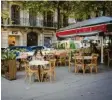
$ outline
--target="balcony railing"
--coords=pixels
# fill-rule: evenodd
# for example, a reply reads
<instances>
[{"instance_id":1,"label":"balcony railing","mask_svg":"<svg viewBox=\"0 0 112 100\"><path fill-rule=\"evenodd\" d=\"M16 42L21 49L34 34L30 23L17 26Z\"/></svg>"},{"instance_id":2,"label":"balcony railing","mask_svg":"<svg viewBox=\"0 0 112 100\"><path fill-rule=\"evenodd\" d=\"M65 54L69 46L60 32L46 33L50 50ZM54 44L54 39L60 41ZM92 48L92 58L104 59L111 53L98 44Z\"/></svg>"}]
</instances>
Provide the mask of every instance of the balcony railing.
<instances>
[{"instance_id":1,"label":"balcony railing","mask_svg":"<svg viewBox=\"0 0 112 100\"><path fill-rule=\"evenodd\" d=\"M57 28L57 23L52 21L47 21L36 19L35 20L33 19L30 20L29 18L18 18L20 19L15 18L14 20L14 18L11 20L8 19L7 21L2 21L1 25L2 25L6 26L4 25L11 26L20 26L27 27L25 26L36 27L46 27Z\"/></svg>"}]
</instances>

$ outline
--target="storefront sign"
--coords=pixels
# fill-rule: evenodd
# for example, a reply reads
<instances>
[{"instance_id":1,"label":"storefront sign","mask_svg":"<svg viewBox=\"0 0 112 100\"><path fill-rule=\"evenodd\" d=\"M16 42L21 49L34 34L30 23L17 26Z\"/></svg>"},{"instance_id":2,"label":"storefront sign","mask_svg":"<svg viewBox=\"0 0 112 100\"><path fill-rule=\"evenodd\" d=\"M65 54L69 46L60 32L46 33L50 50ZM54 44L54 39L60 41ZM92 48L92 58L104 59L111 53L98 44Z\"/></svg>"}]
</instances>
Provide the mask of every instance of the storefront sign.
<instances>
[{"instance_id":1,"label":"storefront sign","mask_svg":"<svg viewBox=\"0 0 112 100\"><path fill-rule=\"evenodd\" d=\"M13 36L15 33L17 36L18 32L16 31L12 31Z\"/></svg>"}]
</instances>

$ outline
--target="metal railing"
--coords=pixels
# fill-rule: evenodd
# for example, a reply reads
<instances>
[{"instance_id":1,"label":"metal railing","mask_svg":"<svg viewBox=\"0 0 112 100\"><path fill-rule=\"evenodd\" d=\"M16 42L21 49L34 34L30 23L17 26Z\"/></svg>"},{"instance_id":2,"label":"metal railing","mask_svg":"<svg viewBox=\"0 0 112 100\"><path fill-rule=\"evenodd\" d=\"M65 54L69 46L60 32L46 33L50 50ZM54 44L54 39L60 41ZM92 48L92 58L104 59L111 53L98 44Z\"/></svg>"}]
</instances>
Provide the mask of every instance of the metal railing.
<instances>
[{"instance_id":1,"label":"metal railing","mask_svg":"<svg viewBox=\"0 0 112 100\"><path fill-rule=\"evenodd\" d=\"M57 23L52 21L47 21L36 19L22 18L14 18L10 20L9 18L7 21L2 21L1 25L14 26L21 26L26 27L24 26L37 27L46 27L57 28Z\"/></svg>"}]
</instances>

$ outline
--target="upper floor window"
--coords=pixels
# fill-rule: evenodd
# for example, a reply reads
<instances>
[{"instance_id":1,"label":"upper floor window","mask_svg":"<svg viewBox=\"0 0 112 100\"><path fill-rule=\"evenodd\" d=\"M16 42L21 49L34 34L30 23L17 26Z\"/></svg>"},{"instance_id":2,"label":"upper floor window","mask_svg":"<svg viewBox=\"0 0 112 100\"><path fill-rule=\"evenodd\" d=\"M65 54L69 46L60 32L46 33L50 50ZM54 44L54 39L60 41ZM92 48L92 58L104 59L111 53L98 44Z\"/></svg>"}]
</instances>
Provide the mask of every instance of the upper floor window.
<instances>
[{"instance_id":1,"label":"upper floor window","mask_svg":"<svg viewBox=\"0 0 112 100\"><path fill-rule=\"evenodd\" d=\"M29 9L29 22L31 26L36 26L36 14L34 10L35 9Z\"/></svg>"},{"instance_id":2,"label":"upper floor window","mask_svg":"<svg viewBox=\"0 0 112 100\"><path fill-rule=\"evenodd\" d=\"M44 26L51 27L53 27L53 12L49 11L48 12L44 12Z\"/></svg>"},{"instance_id":3,"label":"upper floor window","mask_svg":"<svg viewBox=\"0 0 112 100\"><path fill-rule=\"evenodd\" d=\"M9 7L8 1L1 1L1 10L6 9Z\"/></svg>"},{"instance_id":4,"label":"upper floor window","mask_svg":"<svg viewBox=\"0 0 112 100\"><path fill-rule=\"evenodd\" d=\"M20 7L17 5L12 5L11 8L11 16L12 24L20 24Z\"/></svg>"},{"instance_id":5,"label":"upper floor window","mask_svg":"<svg viewBox=\"0 0 112 100\"><path fill-rule=\"evenodd\" d=\"M3 1L1 1L1 10L3 10Z\"/></svg>"}]
</instances>

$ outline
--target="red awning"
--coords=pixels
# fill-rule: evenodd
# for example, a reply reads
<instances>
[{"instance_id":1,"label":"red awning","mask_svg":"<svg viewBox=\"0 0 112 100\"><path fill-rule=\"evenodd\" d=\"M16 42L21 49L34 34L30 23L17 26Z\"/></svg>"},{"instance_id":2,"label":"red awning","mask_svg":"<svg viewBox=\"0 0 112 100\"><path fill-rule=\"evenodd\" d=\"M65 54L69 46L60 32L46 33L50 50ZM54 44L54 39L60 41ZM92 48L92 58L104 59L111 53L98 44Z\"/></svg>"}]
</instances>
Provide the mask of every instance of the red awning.
<instances>
[{"instance_id":1,"label":"red awning","mask_svg":"<svg viewBox=\"0 0 112 100\"><path fill-rule=\"evenodd\" d=\"M103 24L99 25L91 26L79 28L67 30L57 32L56 35L58 37L66 36L65 37L68 35L70 35L68 36L72 35L70 36L77 35L84 33L87 34L85 33L96 32L106 32L107 30L107 25L106 24Z\"/></svg>"}]
</instances>

